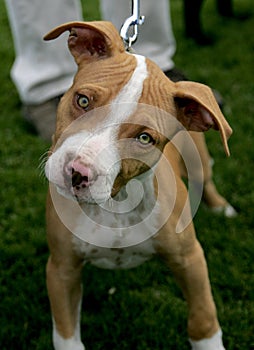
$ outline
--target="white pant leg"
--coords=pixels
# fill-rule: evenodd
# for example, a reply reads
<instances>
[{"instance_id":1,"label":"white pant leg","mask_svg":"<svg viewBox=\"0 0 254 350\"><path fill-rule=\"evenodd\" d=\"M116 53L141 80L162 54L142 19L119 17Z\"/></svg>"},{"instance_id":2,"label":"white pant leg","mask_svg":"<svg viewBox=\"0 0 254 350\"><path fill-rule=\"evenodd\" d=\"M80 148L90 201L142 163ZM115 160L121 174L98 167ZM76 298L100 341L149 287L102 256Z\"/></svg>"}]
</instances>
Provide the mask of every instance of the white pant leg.
<instances>
[{"instance_id":1,"label":"white pant leg","mask_svg":"<svg viewBox=\"0 0 254 350\"><path fill-rule=\"evenodd\" d=\"M165 71L174 67L174 63L172 59L176 49L176 44L172 28L171 22L169 0L143 0L139 2L141 3L140 14L145 16L145 22L140 28L140 34L134 48L136 52L149 58L158 64L161 69ZM131 15L131 0L100 0L101 14L103 19L111 21L119 30L125 19Z\"/></svg>"},{"instance_id":2,"label":"white pant leg","mask_svg":"<svg viewBox=\"0 0 254 350\"><path fill-rule=\"evenodd\" d=\"M27 104L38 104L63 93L71 84L76 68L74 61L67 48L67 39L65 35L51 42L43 42L43 36L54 27L65 22L75 20L82 20L82 12L79 0L6 0L6 5L13 36L16 58L11 71L11 76L16 86L22 101Z\"/></svg>"}]
</instances>

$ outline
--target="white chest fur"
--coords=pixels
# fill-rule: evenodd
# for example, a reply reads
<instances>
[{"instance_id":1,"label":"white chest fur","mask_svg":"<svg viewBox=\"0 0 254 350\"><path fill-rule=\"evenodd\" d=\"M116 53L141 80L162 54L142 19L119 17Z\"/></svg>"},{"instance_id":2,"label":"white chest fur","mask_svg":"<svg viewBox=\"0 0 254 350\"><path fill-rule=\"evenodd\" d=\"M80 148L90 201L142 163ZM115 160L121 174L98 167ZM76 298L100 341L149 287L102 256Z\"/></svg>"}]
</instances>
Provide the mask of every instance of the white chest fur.
<instances>
[{"instance_id":1,"label":"white chest fur","mask_svg":"<svg viewBox=\"0 0 254 350\"><path fill-rule=\"evenodd\" d=\"M155 252L153 244L153 238L158 230L158 205L154 193L152 178L152 173L144 179L140 178L131 181L126 188L126 192L122 190L115 199L103 206L95 205L84 206L83 209L86 214L78 219L76 229L77 235L73 237L73 241L75 249L78 253L82 255L85 261L102 268L130 268L138 265L150 258Z\"/></svg>"},{"instance_id":2,"label":"white chest fur","mask_svg":"<svg viewBox=\"0 0 254 350\"><path fill-rule=\"evenodd\" d=\"M155 253L153 242L152 238L135 246L122 248L108 248L98 247L82 241L75 237L73 240L75 246L75 250L82 254L84 259L84 263L89 263L100 268L109 269L118 269L116 268L125 269L132 268L137 266L150 259Z\"/></svg>"}]
</instances>

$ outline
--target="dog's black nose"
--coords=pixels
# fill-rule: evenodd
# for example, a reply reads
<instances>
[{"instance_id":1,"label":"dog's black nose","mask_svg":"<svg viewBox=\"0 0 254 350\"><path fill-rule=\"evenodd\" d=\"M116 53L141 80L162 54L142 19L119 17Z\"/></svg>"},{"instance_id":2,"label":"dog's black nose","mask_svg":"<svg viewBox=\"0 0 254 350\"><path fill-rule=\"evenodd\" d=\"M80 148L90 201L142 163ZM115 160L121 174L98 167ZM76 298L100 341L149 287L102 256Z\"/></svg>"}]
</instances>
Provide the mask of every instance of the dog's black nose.
<instances>
[{"instance_id":1,"label":"dog's black nose","mask_svg":"<svg viewBox=\"0 0 254 350\"><path fill-rule=\"evenodd\" d=\"M82 174L80 172L76 171L73 169L72 170L72 187L76 187L76 188L81 185L82 185L83 188L87 186L89 182L89 180L88 176L82 176Z\"/></svg>"}]
</instances>

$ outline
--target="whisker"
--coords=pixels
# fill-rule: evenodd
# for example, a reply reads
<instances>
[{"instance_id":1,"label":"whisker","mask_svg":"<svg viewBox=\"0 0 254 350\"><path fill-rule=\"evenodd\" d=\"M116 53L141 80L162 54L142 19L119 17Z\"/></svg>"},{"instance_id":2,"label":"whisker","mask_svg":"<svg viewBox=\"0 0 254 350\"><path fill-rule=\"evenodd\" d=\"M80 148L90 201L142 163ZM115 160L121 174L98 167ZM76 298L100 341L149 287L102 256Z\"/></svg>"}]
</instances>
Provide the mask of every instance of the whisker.
<instances>
[{"instance_id":1,"label":"whisker","mask_svg":"<svg viewBox=\"0 0 254 350\"><path fill-rule=\"evenodd\" d=\"M49 154L52 154L52 152L47 150L48 151L46 151L40 156L39 161L40 161L38 167L39 171L39 175L40 177L45 179L46 178L45 175L44 168L45 170L45 165L48 159Z\"/></svg>"}]
</instances>

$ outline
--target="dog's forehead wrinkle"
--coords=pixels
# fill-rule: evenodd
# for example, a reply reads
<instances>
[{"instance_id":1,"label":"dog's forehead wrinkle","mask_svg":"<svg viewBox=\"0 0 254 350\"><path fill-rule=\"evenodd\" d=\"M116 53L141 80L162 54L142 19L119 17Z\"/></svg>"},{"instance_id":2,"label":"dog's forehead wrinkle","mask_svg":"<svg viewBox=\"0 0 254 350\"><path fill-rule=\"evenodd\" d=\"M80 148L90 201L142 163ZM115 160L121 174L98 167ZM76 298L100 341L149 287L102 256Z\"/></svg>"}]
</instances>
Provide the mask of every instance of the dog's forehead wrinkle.
<instances>
[{"instance_id":1,"label":"dog's forehead wrinkle","mask_svg":"<svg viewBox=\"0 0 254 350\"><path fill-rule=\"evenodd\" d=\"M74 79L74 85L77 90L82 89L82 85L86 90L86 85L89 89L94 90L94 94L101 93L106 94L107 98L111 98L114 99L124 85L128 82L130 78L133 73L133 67L135 64L136 59L134 55L127 55L124 53L125 57L122 57L122 55L108 58L105 60L99 60L95 63L94 61L90 63L85 61L81 64L77 73ZM114 85L107 84L110 81L114 81Z\"/></svg>"},{"instance_id":2,"label":"dog's forehead wrinkle","mask_svg":"<svg viewBox=\"0 0 254 350\"><path fill-rule=\"evenodd\" d=\"M144 56L136 55L133 56L136 58L136 67L129 81L122 89L119 94L116 98L114 102L116 103L123 102L137 101L141 95L143 88L143 83L145 79L148 75L146 63L146 60Z\"/></svg>"},{"instance_id":3,"label":"dog's forehead wrinkle","mask_svg":"<svg viewBox=\"0 0 254 350\"><path fill-rule=\"evenodd\" d=\"M111 103L110 123L116 121L120 123L125 121L127 117L131 115L135 110L137 108L137 104L142 93L144 81L148 75L145 57L138 55L133 55L136 59L136 67L128 83L124 86L116 97Z\"/></svg>"}]
</instances>

